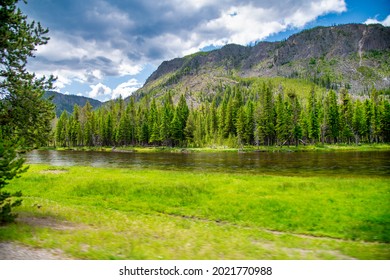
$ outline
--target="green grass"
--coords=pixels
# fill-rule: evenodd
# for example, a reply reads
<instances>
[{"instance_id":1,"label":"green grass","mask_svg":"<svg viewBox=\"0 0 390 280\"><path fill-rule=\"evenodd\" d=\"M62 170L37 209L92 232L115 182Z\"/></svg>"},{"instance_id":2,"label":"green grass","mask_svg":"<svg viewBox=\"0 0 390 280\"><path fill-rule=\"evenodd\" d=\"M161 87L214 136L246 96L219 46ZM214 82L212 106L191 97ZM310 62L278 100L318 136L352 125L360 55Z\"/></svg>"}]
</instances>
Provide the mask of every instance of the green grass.
<instances>
[{"instance_id":1,"label":"green grass","mask_svg":"<svg viewBox=\"0 0 390 280\"><path fill-rule=\"evenodd\" d=\"M24 204L17 209L21 218L16 223L0 228L0 241L14 241L37 247L60 249L74 258L87 259L346 259L350 258L367 259L388 259L390 255L390 187L388 178L293 177L219 173L198 173L186 171L173 171L78 167L56 167L41 165L32 165L28 172L14 181L7 189L24 191ZM48 222L49 226L33 223L28 220Z\"/></svg>"}]
</instances>

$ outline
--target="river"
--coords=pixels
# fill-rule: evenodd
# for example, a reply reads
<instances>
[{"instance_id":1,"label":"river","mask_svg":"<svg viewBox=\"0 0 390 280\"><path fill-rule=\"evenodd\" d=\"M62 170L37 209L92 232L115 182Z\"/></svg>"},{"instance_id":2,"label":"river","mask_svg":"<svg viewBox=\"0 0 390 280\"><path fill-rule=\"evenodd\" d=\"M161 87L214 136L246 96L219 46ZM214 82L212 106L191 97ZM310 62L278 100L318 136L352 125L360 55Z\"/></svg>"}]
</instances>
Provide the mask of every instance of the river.
<instances>
[{"instance_id":1,"label":"river","mask_svg":"<svg viewBox=\"0 0 390 280\"><path fill-rule=\"evenodd\" d=\"M28 164L47 164L55 166L78 166L134 168L154 168L166 170L181 170L207 172L230 172L260 174L274 174L292 176L334 175L339 176L390 176L390 151L370 152L294 152L290 153L280 152L260 152L241 153L229 152L207 153L171 153L167 152L149 153L136 153L77 151L43 151L35 150L25 155Z\"/></svg>"}]
</instances>

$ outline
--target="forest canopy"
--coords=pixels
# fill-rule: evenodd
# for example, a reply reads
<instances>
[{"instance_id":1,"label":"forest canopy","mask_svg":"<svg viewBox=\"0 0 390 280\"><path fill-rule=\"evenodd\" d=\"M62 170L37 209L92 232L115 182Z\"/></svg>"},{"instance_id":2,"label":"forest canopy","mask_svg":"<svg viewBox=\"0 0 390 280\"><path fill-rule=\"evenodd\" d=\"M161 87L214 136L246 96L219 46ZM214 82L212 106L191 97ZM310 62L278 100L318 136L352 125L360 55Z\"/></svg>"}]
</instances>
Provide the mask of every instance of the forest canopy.
<instances>
[{"instance_id":1,"label":"forest canopy","mask_svg":"<svg viewBox=\"0 0 390 280\"><path fill-rule=\"evenodd\" d=\"M79 146L120 146L124 145L198 147L222 145L232 147L242 147L246 145L291 145L323 143L374 143L390 141L390 104L387 96L373 89L367 98L350 96L347 89L342 89L338 92L313 86L308 95L298 93L294 90L278 86L270 81L250 85L243 83L238 85L221 87L208 102L203 102L195 108L192 104L187 104L185 94L181 95L179 101L174 104L171 91L166 92L160 99L145 97L138 103L132 97L127 104L122 98L112 101L94 112L88 103L83 107L75 106L72 115L65 112L59 117L55 130L55 144L62 147Z\"/></svg>"}]
</instances>

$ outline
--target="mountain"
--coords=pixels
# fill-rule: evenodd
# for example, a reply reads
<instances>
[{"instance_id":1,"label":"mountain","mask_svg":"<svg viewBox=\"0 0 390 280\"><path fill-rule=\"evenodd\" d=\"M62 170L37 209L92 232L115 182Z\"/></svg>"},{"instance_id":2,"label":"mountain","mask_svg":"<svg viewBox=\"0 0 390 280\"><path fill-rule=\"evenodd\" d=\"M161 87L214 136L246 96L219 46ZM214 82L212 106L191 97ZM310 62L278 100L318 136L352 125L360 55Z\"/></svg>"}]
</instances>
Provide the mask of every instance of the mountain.
<instances>
[{"instance_id":1,"label":"mountain","mask_svg":"<svg viewBox=\"0 0 390 280\"><path fill-rule=\"evenodd\" d=\"M196 93L213 94L220 85L237 83L240 79L257 77L268 78L281 77L308 80L324 87L337 89L341 87L347 87L350 93L355 94L364 93L374 86L378 89L390 88L390 27L385 27L381 25L348 24L328 27L318 27L300 32L291 36L286 40L278 42L261 42L253 46L244 46L233 44L226 45L220 49L208 52L200 52L187 56L163 62L158 68L147 80L144 86L134 94L137 100L146 95L158 96L169 90L178 93L186 93L187 100L197 103Z\"/></svg>"},{"instance_id":2,"label":"mountain","mask_svg":"<svg viewBox=\"0 0 390 280\"><path fill-rule=\"evenodd\" d=\"M56 107L56 114L58 118L65 109L68 113L73 113L73 108L76 104L81 107L85 106L86 102L88 101L92 106L94 108L100 107L103 103L99 101L94 99L81 96L71 95L66 95L58 92L52 91L48 91L44 94L44 98L48 98L54 95L53 100L52 100Z\"/></svg>"}]
</instances>

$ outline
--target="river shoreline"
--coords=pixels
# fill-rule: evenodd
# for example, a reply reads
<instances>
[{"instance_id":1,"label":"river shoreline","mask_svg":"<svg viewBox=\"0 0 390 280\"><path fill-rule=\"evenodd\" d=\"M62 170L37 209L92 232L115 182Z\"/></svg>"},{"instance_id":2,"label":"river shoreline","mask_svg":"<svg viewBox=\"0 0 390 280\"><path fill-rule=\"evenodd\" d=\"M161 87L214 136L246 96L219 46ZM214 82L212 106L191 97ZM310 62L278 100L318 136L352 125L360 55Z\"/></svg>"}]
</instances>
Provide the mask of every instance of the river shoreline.
<instances>
[{"instance_id":1,"label":"river shoreline","mask_svg":"<svg viewBox=\"0 0 390 280\"><path fill-rule=\"evenodd\" d=\"M172 153L229 153L248 153L287 152L350 152L357 151L355 152L376 151L390 151L390 144L370 144L354 145L340 144L328 145L316 144L318 145L294 146L248 146L241 148L231 148L224 146L218 146L199 148L178 147L156 146L149 146L145 147L137 146L100 147L46 147L38 148L38 150L77 151L112 152L123 153L159 153L163 152Z\"/></svg>"}]
</instances>

